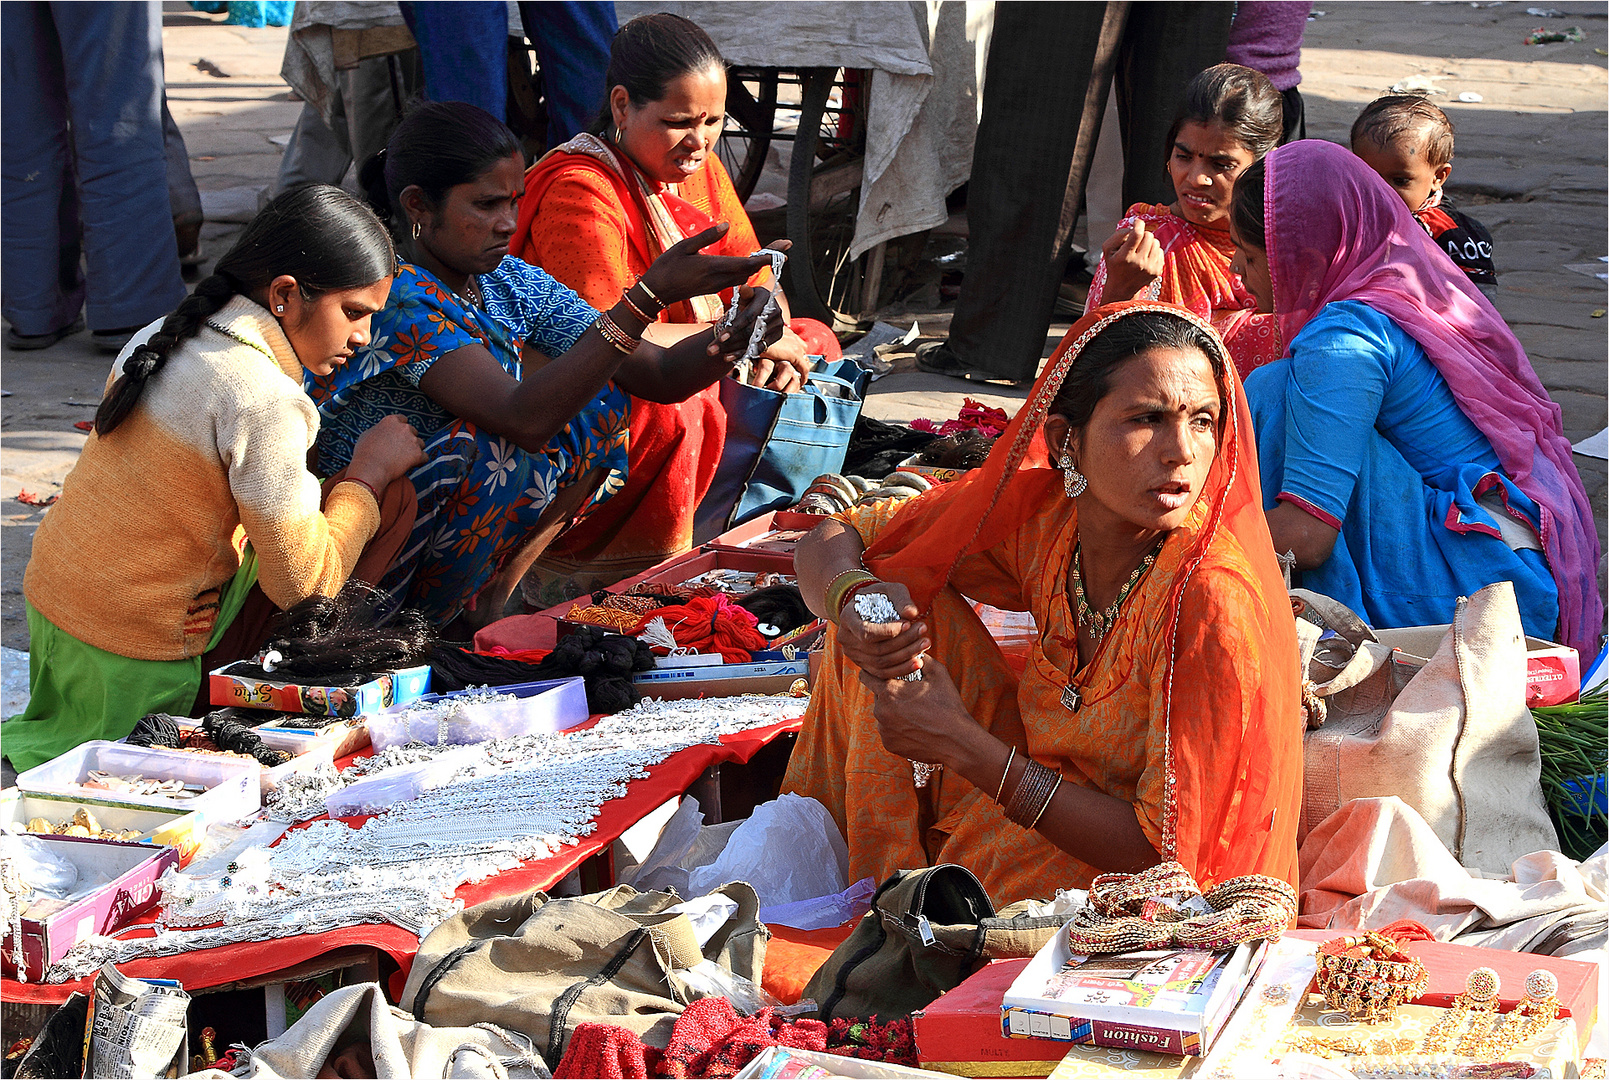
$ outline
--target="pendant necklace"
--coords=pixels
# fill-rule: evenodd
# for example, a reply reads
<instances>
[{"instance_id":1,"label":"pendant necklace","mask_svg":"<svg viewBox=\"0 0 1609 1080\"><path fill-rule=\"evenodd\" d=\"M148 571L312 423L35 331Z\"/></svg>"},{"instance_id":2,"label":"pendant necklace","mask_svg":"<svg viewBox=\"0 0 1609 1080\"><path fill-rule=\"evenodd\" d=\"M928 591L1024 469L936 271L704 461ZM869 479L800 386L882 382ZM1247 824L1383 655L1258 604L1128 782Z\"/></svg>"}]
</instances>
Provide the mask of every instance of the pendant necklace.
<instances>
[{"instance_id":1,"label":"pendant necklace","mask_svg":"<svg viewBox=\"0 0 1609 1080\"><path fill-rule=\"evenodd\" d=\"M1098 648L1119 617L1121 606L1144 575L1155 562L1164 538L1160 537L1120 589L1113 603L1108 607L1097 612L1089 604L1083 584L1081 568L1081 542L1075 545L1072 560L1071 576L1075 602L1075 627L1087 628ZM1062 694L1062 704L1070 711L1077 711L1081 703L1080 694L1070 680ZM1074 665L1076 669L1076 644Z\"/></svg>"}]
</instances>

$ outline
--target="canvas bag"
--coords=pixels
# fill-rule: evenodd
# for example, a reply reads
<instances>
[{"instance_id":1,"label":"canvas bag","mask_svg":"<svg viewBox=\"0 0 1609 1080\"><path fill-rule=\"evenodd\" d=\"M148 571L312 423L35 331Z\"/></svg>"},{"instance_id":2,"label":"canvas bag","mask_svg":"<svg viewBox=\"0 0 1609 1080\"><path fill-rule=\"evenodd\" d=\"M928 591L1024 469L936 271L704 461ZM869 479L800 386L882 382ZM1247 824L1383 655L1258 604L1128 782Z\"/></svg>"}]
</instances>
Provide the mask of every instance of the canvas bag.
<instances>
[{"instance_id":1,"label":"canvas bag","mask_svg":"<svg viewBox=\"0 0 1609 1080\"><path fill-rule=\"evenodd\" d=\"M1334 600L1299 588L1291 593L1307 610L1301 619L1323 622L1340 637L1320 641L1311 632L1300 634L1307 674L1326 706L1327 718L1304 738L1304 796L1301 837L1346 803L1357 798L1398 797L1418 811L1462 865L1504 877L1514 860L1537 850L1557 850L1558 838L1547 813L1539 781L1540 757L1536 725L1525 705L1526 644L1512 585L1500 581L1458 601L1454 620L1423 669L1392 646L1410 631L1370 631L1355 614Z\"/></svg>"},{"instance_id":2,"label":"canvas bag","mask_svg":"<svg viewBox=\"0 0 1609 1080\"><path fill-rule=\"evenodd\" d=\"M961 983L986 960L1032 956L1055 934L1065 917L1011 914L1024 905L1012 905L999 915L978 879L963 866L943 864L934 867L898 871L878 888L869 911L811 979L802 996L817 1001L818 1017L825 1021L840 1017L899 1016L918 1010Z\"/></svg>"},{"instance_id":3,"label":"canvas bag","mask_svg":"<svg viewBox=\"0 0 1609 1080\"><path fill-rule=\"evenodd\" d=\"M663 1046L684 1007L701 994L676 973L708 959L759 985L769 933L758 920L759 899L749 884L733 882L715 890L736 902L739 908L700 950L687 916L662 912L683 902L674 892L643 892L624 885L584 897L552 899L539 892L489 901L464 911L436 928L422 941L401 997L401 1004L421 1020L437 1025L467 1025L485 1020L529 1037L550 1066L555 1068L576 1025L594 1020L628 1028L652 1045Z\"/></svg>"},{"instance_id":4,"label":"canvas bag","mask_svg":"<svg viewBox=\"0 0 1609 1080\"><path fill-rule=\"evenodd\" d=\"M457 1028L434 1028L389 1005L378 983L367 983L338 988L317 1001L297 1022L280 1035L238 1055L234 1075L263 1080L315 1077L350 1028L367 1035L378 1078L442 1077L469 1080L503 1080L507 1078L546 1078L552 1075L527 1038L486 1024ZM187 1080L226 1080L232 1074L210 1069L188 1075Z\"/></svg>"},{"instance_id":5,"label":"canvas bag","mask_svg":"<svg viewBox=\"0 0 1609 1080\"><path fill-rule=\"evenodd\" d=\"M765 512L795 505L816 477L842 469L854 425L859 416L871 374L850 359L820 364L807 378L801 390L789 394L749 385L729 377L720 380L720 399L728 421L721 459L710 487L695 513L694 540L696 545Z\"/></svg>"}]
</instances>

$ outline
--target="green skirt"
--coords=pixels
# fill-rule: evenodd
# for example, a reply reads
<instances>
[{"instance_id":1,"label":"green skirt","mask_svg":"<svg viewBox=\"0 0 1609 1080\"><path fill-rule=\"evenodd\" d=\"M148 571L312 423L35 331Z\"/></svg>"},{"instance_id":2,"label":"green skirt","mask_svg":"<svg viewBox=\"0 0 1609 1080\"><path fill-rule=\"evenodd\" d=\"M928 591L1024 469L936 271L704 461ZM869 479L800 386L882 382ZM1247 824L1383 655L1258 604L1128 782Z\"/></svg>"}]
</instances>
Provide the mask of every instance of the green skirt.
<instances>
[{"instance_id":1,"label":"green skirt","mask_svg":"<svg viewBox=\"0 0 1609 1080\"><path fill-rule=\"evenodd\" d=\"M19 771L30 769L93 739L118 740L128 735L142 717L155 711L188 716L203 679L201 656L169 661L134 660L91 646L62 631L27 603L26 611L30 636L30 698L25 710L0 724L0 752ZM216 645L241 608L257 576L257 560L248 545L239 573L223 588L218 617L208 648Z\"/></svg>"}]
</instances>

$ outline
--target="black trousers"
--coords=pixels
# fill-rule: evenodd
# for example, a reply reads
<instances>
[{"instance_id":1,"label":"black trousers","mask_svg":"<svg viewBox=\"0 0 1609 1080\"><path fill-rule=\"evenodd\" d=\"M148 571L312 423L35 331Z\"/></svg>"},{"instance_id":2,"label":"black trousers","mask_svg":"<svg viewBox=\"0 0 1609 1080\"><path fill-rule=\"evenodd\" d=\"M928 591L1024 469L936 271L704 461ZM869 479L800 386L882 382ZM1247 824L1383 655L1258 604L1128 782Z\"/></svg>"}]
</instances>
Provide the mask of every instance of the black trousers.
<instances>
[{"instance_id":1,"label":"black trousers","mask_svg":"<svg viewBox=\"0 0 1609 1080\"><path fill-rule=\"evenodd\" d=\"M1165 171L1167 134L1191 77L1225 58L1233 3L1042 3L1008 0L997 5L968 194L969 241L966 273L950 329L949 347L964 365L1015 381L1032 380L1041 357L1057 291L1066 265L1108 88L1115 84L1124 148L1123 202L1171 202L1175 196Z\"/></svg>"}]
</instances>

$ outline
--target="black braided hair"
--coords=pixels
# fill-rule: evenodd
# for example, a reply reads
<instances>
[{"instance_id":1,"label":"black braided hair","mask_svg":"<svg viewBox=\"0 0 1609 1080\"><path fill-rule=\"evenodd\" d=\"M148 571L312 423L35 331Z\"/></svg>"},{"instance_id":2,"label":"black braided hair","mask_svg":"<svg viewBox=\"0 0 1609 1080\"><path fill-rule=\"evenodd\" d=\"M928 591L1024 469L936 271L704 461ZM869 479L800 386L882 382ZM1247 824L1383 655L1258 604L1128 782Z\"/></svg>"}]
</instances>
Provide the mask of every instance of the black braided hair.
<instances>
[{"instance_id":1,"label":"black braided hair","mask_svg":"<svg viewBox=\"0 0 1609 1080\"><path fill-rule=\"evenodd\" d=\"M251 295L284 274L294 278L306 300L331 291L374 285L394 272L395 253L388 234L372 212L359 199L332 185L308 184L290 188L269 202L252 220L230 250L144 344L135 348L97 410L94 422L96 437L109 436L134 409L147 383L162 370L176 346L197 334L203 325L236 295Z\"/></svg>"},{"instance_id":2,"label":"black braided hair","mask_svg":"<svg viewBox=\"0 0 1609 1080\"><path fill-rule=\"evenodd\" d=\"M388 617L389 598L384 592L360 581L349 580L335 597L313 596L278 614L269 625L265 650L281 654L270 674L255 660L242 661L227 668L225 673L326 686L354 686L381 674L424 663L426 652L437 638L427 617L409 608Z\"/></svg>"}]
</instances>

